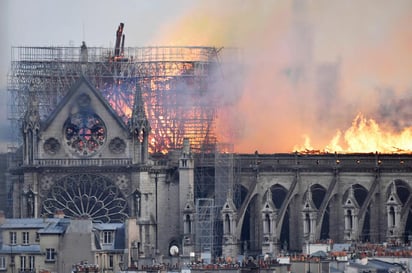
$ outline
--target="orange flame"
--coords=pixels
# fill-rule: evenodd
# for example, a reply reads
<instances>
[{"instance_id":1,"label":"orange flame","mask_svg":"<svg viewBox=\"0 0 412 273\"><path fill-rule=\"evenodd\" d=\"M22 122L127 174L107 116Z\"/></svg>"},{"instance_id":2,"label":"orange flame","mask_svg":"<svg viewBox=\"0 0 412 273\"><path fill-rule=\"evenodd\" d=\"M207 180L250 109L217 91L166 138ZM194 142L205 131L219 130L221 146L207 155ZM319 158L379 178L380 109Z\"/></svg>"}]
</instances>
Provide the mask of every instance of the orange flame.
<instances>
[{"instance_id":1,"label":"orange flame","mask_svg":"<svg viewBox=\"0 0 412 273\"><path fill-rule=\"evenodd\" d=\"M332 152L347 153L369 153L373 152L388 153L412 153L412 127L405 128L399 132L393 132L384 130L374 119L364 117L360 112L354 119L350 128L349 128L343 133L339 130L333 137L323 151L318 150L314 150L310 143L311 143L309 136L304 135L305 143L302 147L295 146L293 150L303 153L328 153Z\"/></svg>"}]
</instances>

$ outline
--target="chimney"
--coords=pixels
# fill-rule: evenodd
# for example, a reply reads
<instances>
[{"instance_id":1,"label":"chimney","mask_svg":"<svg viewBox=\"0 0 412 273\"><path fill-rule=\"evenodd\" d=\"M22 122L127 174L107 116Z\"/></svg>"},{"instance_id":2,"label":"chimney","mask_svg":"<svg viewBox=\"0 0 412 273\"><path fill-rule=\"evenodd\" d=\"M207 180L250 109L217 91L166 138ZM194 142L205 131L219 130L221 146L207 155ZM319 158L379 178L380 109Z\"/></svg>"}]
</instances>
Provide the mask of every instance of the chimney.
<instances>
[{"instance_id":1,"label":"chimney","mask_svg":"<svg viewBox=\"0 0 412 273\"><path fill-rule=\"evenodd\" d=\"M61 209L56 209L55 213L54 214L54 218L56 218L63 219L65 216L65 214L63 210Z\"/></svg>"},{"instance_id":2,"label":"chimney","mask_svg":"<svg viewBox=\"0 0 412 273\"><path fill-rule=\"evenodd\" d=\"M189 155L190 155L191 151L190 146L190 142L189 138L184 138L183 143L183 157L185 157Z\"/></svg>"},{"instance_id":3,"label":"chimney","mask_svg":"<svg viewBox=\"0 0 412 273\"><path fill-rule=\"evenodd\" d=\"M4 224L6 220L5 214L3 210L0 210L0 225Z\"/></svg>"}]
</instances>

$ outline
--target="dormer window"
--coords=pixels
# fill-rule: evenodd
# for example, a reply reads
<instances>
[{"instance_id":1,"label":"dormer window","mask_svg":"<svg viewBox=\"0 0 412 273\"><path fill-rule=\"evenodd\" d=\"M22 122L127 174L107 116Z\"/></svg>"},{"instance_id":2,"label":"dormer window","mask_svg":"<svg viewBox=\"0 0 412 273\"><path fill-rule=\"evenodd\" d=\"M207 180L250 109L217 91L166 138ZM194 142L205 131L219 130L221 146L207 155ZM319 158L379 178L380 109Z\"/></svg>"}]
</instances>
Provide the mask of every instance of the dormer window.
<instances>
[{"instance_id":1,"label":"dormer window","mask_svg":"<svg viewBox=\"0 0 412 273\"><path fill-rule=\"evenodd\" d=\"M104 231L103 234L103 244L112 244L113 242L113 231Z\"/></svg>"}]
</instances>

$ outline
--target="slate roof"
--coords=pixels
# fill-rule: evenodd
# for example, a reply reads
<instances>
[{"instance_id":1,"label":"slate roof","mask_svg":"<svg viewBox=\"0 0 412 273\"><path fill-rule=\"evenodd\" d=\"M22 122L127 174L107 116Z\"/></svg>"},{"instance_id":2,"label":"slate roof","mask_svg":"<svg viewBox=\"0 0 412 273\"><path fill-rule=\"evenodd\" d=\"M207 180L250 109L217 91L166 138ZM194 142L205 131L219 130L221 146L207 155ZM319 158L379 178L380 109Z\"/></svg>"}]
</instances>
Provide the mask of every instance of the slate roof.
<instances>
[{"instance_id":1,"label":"slate roof","mask_svg":"<svg viewBox=\"0 0 412 273\"><path fill-rule=\"evenodd\" d=\"M70 223L70 220L68 219L57 219L60 221L53 221L49 223L50 224L46 226L38 231L39 234L64 234L67 228Z\"/></svg>"},{"instance_id":2,"label":"slate roof","mask_svg":"<svg viewBox=\"0 0 412 273\"><path fill-rule=\"evenodd\" d=\"M40 254L41 252L40 245L37 244L33 245L15 245L11 246L7 244L5 244L0 246L0 254L9 254L14 253L19 254L23 253L32 254Z\"/></svg>"},{"instance_id":3,"label":"slate roof","mask_svg":"<svg viewBox=\"0 0 412 273\"><path fill-rule=\"evenodd\" d=\"M102 230L101 231L105 230L109 231L109 230L113 231L120 227L121 227L125 224L119 223L93 223L93 227L98 230Z\"/></svg>"},{"instance_id":4,"label":"slate roof","mask_svg":"<svg viewBox=\"0 0 412 273\"><path fill-rule=\"evenodd\" d=\"M37 229L38 233L43 235L52 234L64 234L70 224L70 219L64 218L6 218L4 224L0 225L0 229L6 230L27 229ZM122 251L125 247L125 227L123 223L93 223L95 238L95 244L97 249L116 252L117 251ZM7 244L2 244L0 239L0 253L6 253L8 254L12 252L19 253L34 253L32 254L40 253L40 247L38 244L26 245L15 245L11 246ZM100 242L100 234L104 231L113 231L114 233L113 243L101 245Z\"/></svg>"},{"instance_id":5,"label":"slate roof","mask_svg":"<svg viewBox=\"0 0 412 273\"><path fill-rule=\"evenodd\" d=\"M4 224L0 225L0 229L3 230L33 229L37 229L37 233L45 235L46 234L64 234L67 228L70 223L70 219L50 218L7 218Z\"/></svg>"},{"instance_id":6,"label":"slate roof","mask_svg":"<svg viewBox=\"0 0 412 273\"><path fill-rule=\"evenodd\" d=\"M44 229L51 225L57 225L58 222L63 219L55 218L6 218L4 224L0 225L0 228L5 229Z\"/></svg>"}]
</instances>

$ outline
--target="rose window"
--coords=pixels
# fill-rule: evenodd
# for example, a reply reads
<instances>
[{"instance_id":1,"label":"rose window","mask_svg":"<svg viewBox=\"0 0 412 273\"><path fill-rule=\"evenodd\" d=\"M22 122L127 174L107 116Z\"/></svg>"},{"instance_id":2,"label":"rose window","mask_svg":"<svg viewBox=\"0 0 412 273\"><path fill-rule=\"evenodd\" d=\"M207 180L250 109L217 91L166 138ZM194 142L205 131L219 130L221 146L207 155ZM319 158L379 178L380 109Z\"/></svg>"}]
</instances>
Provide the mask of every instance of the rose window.
<instances>
[{"instance_id":1,"label":"rose window","mask_svg":"<svg viewBox=\"0 0 412 273\"><path fill-rule=\"evenodd\" d=\"M82 218L91 219L97 222L121 222L128 217L128 205L122 193L110 179L99 175L91 174L79 174L68 176L58 181L50 190L45 201L43 203L43 215L53 215L56 210L63 210L66 216L73 218Z\"/></svg>"},{"instance_id":2,"label":"rose window","mask_svg":"<svg viewBox=\"0 0 412 273\"><path fill-rule=\"evenodd\" d=\"M71 150L79 155L84 156L89 156L95 154L104 143L106 139L106 128L104 123L98 115L92 112L85 111L81 111L70 116L66 121L64 125L64 134L67 144Z\"/></svg>"}]
</instances>

